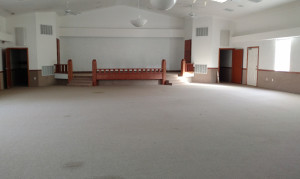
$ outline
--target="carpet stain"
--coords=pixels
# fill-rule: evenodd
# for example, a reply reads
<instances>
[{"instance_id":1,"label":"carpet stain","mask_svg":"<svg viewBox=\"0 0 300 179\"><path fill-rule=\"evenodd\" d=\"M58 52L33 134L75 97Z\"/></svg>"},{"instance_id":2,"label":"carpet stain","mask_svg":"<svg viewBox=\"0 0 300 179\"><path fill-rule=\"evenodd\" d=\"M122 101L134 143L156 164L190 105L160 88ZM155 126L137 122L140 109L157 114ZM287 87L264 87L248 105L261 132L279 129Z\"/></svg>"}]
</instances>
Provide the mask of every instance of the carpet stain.
<instances>
[{"instance_id":1,"label":"carpet stain","mask_svg":"<svg viewBox=\"0 0 300 179\"><path fill-rule=\"evenodd\" d=\"M83 166L83 162L79 161L75 162L69 162L63 165L63 168L69 168L73 169L74 168L78 168Z\"/></svg>"},{"instance_id":2,"label":"carpet stain","mask_svg":"<svg viewBox=\"0 0 300 179\"><path fill-rule=\"evenodd\" d=\"M66 115L63 117L68 118L72 117L70 116L72 115Z\"/></svg>"}]
</instances>

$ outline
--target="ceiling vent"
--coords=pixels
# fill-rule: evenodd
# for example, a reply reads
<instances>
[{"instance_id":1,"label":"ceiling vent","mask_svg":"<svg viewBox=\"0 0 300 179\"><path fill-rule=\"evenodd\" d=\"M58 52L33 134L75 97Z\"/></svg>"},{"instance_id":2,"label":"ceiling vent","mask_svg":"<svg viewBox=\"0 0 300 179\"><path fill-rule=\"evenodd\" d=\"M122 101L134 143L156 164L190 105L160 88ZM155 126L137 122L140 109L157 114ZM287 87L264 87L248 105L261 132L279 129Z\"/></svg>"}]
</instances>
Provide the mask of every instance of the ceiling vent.
<instances>
[{"instance_id":1,"label":"ceiling vent","mask_svg":"<svg viewBox=\"0 0 300 179\"><path fill-rule=\"evenodd\" d=\"M208 27L202 27L200 28L196 28L196 36L199 37L204 36L208 36Z\"/></svg>"},{"instance_id":2,"label":"ceiling vent","mask_svg":"<svg viewBox=\"0 0 300 179\"><path fill-rule=\"evenodd\" d=\"M53 30L51 25L41 25L41 34L44 35L53 35Z\"/></svg>"}]
</instances>

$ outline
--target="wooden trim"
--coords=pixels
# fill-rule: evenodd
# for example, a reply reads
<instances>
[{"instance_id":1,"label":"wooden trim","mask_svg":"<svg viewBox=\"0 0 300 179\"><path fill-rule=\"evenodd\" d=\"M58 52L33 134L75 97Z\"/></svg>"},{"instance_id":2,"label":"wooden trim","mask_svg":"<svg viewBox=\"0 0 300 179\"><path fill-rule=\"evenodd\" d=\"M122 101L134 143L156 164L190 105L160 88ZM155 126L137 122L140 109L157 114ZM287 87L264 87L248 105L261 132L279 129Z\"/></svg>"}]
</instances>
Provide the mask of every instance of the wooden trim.
<instances>
[{"instance_id":1,"label":"wooden trim","mask_svg":"<svg viewBox=\"0 0 300 179\"><path fill-rule=\"evenodd\" d=\"M2 84L2 80L0 78L0 91L2 89L1 84ZM2 71L0 71L0 74L4 72Z\"/></svg>"},{"instance_id":2,"label":"wooden trim","mask_svg":"<svg viewBox=\"0 0 300 179\"><path fill-rule=\"evenodd\" d=\"M68 69L68 83L70 83L72 81L73 77L73 66L71 58L70 60L69 58L67 67Z\"/></svg>"},{"instance_id":3,"label":"wooden trim","mask_svg":"<svg viewBox=\"0 0 300 179\"><path fill-rule=\"evenodd\" d=\"M57 46L57 63L59 66L61 62L60 55L60 39L57 38L56 40Z\"/></svg>"},{"instance_id":4,"label":"wooden trim","mask_svg":"<svg viewBox=\"0 0 300 179\"><path fill-rule=\"evenodd\" d=\"M222 68L230 68L231 69L233 67L219 67Z\"/></svg>"},{"instance_id":5,"label":"wooden trim","mask_svg":"<svg viewBox=\"0 0 300 179\"><path fill-rule=\"evenodd\" d=\"M41 71L43 70L30 70L28 71L33 72L38 71L36 72Z\"/></svg>"},{"instance_id":6,"label":"wooden trim","mask_svg":"<svg viewBox=\"0 0 300 179\"><path fill-rule=\"evenodd\" d=\"M286 71L280 71L270 70L262 69L258 69L258 71L272 72L285 73L296 74L300 74L300 72Z\"/></svg>"},{"instance_id":7,"label":"wooden trim","mask_svg":"<svg viewBox=\"0 0 300 179\"><path fill-rule=\"evenodd\" d=\"M220 68L207 68L210 70L218 70Z\"/></svg>"},{"instance_id":8,"label":"wooden trim","mask_svg":"<svg viewBox=\"0 0 300 179\"><path fill-rule=\"evenodd\" d=\"M72 72L76 74L81 73L92 73L92 71L74 71Z\"/></svg>"},{"instance_id":9,"label":"wooden trim","mask_svg":"<svg viewBox=\"0 0 300 179\"><path fill-rule=\"evenodd\" d=\"M96 86L98 80L161 80L163 86L164 85L166 84L166 61L167 60L163 59L161 64L161 68L128 68L122 69L118 68L114 69L97 69L97 61L94 59L92 62L92 70L93 70L92 74L93 86Z\"/></svg>"},{"instance_id":10,"label":"wooden trim","mask_svg":"<svg viewBox=\"0 0 300 179\"><path fill-rule=\"evenodd\" d=\"M243 68L243 70L247 70L247 68Z\"/></svg>"},{"instance_id":11,"label":"wooden trim","mask_svg":"<svg viewBox=\"0 0 300 179\"><path fill-rule=\"evenodd\" d=\"M29 48L21 47L10 47L12 48L6 48L10 50L10 49L15 50L25 50Z\"/></svg>"},{"instance_id":12,"label":"wooden trim","mask_svg":"<svg viewBox=\"0 0 300 179\"><path fill-rule=\"evenodd\" d=\"M97 62L95 58L92 62L92 76L93 86L97 86Z\"/></svg>"},{"instance_id":13,"label":"wooden trim","mask_svg":"<svg viewBox=\"0 0 300 179\"><path fill-rule=\"evenodd\" d=\"M247 81L248 73L248 65L249 51L250 48L258 48L258 54L257 69L257 77L256 86L258 86L258 76L259 62L259 57L260 51L259 46L250 46L252 47L248 47L247 50L247 61L246 76L246 85L248 85Z\"/></svg>"},{"instance_id":14,"label":"wooden trim","mask_svg":"<svg viewBox=\"0 0 300 179\"><path fill-rule=\"evenodd\" d=\"M73 74L84 73L92 73L92 71L73 71ZM176 72L180 73L182 71L178 70L168 70L165 72L170 73L176 73L174 72L178 73Z\"/></svg>"},{"instance_id":15,"label":"wooden trim","mask_svg":"<svg viewBox=\"0 0 300 179\"><path fill-rule=\"evenodd\" d=\"M165 85L166 83L166 61L164 58L162 61L162 67L161 65L162 71L162 85Z\"/></svg>"},{"instance_id":16,"label":"wooden trim","mask_svg":"<svg viewBox=\"0 0 300 179\"><path fill-rule=\"evenodd\" d=\"M182 59L181 64L181 71L180 76L183 76L186 70L186 60L184 59Z\"/></svg>"}]
</instances>

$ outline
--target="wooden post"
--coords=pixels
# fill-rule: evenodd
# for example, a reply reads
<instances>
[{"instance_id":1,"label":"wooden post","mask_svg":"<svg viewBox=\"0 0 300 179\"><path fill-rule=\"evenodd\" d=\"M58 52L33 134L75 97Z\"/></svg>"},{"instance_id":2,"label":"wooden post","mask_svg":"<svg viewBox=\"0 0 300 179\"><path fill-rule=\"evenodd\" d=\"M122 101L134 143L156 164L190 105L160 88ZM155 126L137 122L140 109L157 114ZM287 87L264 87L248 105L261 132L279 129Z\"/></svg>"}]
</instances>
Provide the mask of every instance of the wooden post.
<instances>
[{"instance_id":1,"label":"wooden post","mask_svg":"<svg viewBox=\"0 0 300 179\"><path fill-rule=\"evenodd\" d=\"M93 86L97 86L97 62L95 58L92 62L92 76Z\"/></svg>"},{"instance_id":2,"label":"wooden post","mask_svg":"<svg viewBox=\"0 0 300 179\"><path fill-rule=\"evenodd\" d=\"M164 58L162 61L162 85L165 85L166 81L166 61Z\"/></svg>"},{"instance_id":3,"label":"wooden post","mask_svg":"<svg viewBox=\"0 0 300 179\"><path fill-rule=\"evenodd\" d=\"M70 83L72 81L73 77L73 66L72 61L70 58L68 61L68 83Z\"/></svg>"},{"instance_id":4,"label":"wooden post","mask_svg":"<svg viewBox=\"0 0 300 179\"><path fill-rule=\"evenodd\" d=\"M183 76L186 71L186 60L184 59L182 59L181 64L181 72L180 76Z\"/></svg>"}]
</instances>

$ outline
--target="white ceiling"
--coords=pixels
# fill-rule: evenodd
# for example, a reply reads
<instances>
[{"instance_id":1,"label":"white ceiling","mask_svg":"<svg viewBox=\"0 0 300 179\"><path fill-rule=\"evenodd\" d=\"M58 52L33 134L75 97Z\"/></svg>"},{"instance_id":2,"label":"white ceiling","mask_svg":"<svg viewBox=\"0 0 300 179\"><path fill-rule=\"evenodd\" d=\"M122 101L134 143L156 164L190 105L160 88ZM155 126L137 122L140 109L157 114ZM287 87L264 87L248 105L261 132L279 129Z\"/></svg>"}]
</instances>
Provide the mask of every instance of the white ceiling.
<instances>
[{"instance_id":1,"label":"white ceiling","mask_svg":"<svg viewBox=\"0 0 300 179\"><path fill-rule=\"evenodd\" d=\"M229 0L223 4L219 3L208 0L198 0L194 5L193 10L197 16L206 16L210 15L223 17L228 18L235 18L260 11L284 5L293 2L300 1L298 0L262 0L262 2L256 3L251 2L248 0ZM40 11L56 11L59 15L63 15L66 4L66 0L0 0L0 15L5 16L9 16L12 14L20 14L29 12ZM70 0L70 9L83 12L94 9L101 8L109 7L117 5L122 5L134 7L137 7L138 0ZM178 0L174 8L168 11L164 11L162 12L170 15L180 17L184 17L192 11L191 5L193 4L193 0ZM140 0L141 8L153 11L157 11L151 8L149 0ZM226 8L234 10L231 12L225 11ZM208 3L205 7L205 1Z\"/></svg>"}]
</instances>

